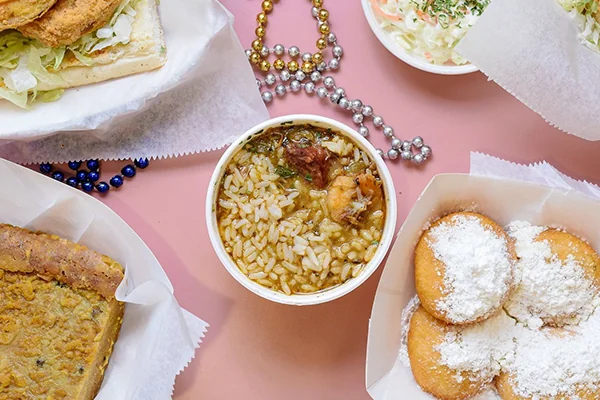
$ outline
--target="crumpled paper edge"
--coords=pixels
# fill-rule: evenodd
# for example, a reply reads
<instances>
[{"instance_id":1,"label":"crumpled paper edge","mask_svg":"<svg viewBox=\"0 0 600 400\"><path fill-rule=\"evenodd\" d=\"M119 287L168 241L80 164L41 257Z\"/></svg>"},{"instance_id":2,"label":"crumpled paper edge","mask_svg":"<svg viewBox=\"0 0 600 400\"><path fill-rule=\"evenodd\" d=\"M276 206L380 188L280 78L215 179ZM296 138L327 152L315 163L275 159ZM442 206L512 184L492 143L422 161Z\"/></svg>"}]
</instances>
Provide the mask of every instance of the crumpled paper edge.
<instances>
[{"instance_id":1,"label":"crumpled paper edge","mask_svg":"<svg viewBox=\"0 0 600 400\"><path fill-rule=\"evenodd\" d=\"M194 351L185 358L185 360L180 369L175 375L173 381L173 385L171 391L171 397L173 397L175 389L176 381L176 377L180 375L189 365L194 359L196 355L196 351L202 344L207 332L210 325L206 322L197 317L193 314L181 307L185 320L189 330L193 336L197 338L194 342Z\"/></svg>"},{"instance_id":2,"label":"crumpled paper edge","mask_svg":"<svg viewBox=\"0 0 600 400\"><path fill-rule=\"evenodd\" d=\"M585 180L576 180L561 172L549 163L544 160L528 164L521 164L509 161L480 152L470 152L470 175L494 177L508 179L514 179L541 185L556 188L560 188L569 191L574 190L589 197L596 198L600 198L600 186ZM511 174L509 175L503 171L510 168Z\"/></svg>"},{"instance_id":3,"label":"crumpled paper edge","mask_svg":"<svg viewBox=\"0 0 600 400\"><path fill-rule=\"evenodd\" d=\"M187 325L190 330L193 334L193 337L197 338L197 340L193 340L194 342L194 349L198 349L202 344L207 332L210 325L182 307L181 308ZM180 375L189 365L194 358L196 353L194 351L193 353L182 366L176 374L176 376Z\"/></svg>"},{"instance_id":4,"label":"crumpled paper edge","mask_svg":"<svg viewBox=\"0 0 600 400\"><path fill-rule=\"evenodd\" d=\"M181 367L178 372L176 372L173 378L173 384L171 388L171 398L173 398L176 384L176 379L190 364L194 360L196 355L196 351L202 344L210 325L183 308L181 308L187 325L189 330L197 340L194 341L194 351L187 355L185 357Z\"/></svg>"},{"instance_id":5,"label":"crumpled paper edge","mask_svg":"<svg viewBox=\"0 0 600 400\"><path fill-rule=\"evenodd\" d=\"M492 81L515 98L520 102L540 116L546 123L564 133L581 138L581 136L577 135L566 130L557 125L550 121L540 112L528 102L523 100L520 96L516 95L512 90L509 90L503 81L491 78L485 69L479 68L479 71L485 75L488 81ZM476 62L473 63L477 66ZM591 140L587 139L583 138L586 140Z\"/></svg>"},{"instance_id":6,"label":"crumpled paper edge","mask_svg":"<svg viewBox=\"0 0 600 400\"><path fill-rule=\"evenodd\" d=\"M533 107L530 102L525 100L507 87L506 83L501 79L492 78L485 68L478 67L481 72L485 75L488 81L492 81L520 102L540 116L548 125L564 133L590 141L596 141L600 139L591 139L570 131L557 124L550 121L548 117L539 111L537 107ZM456 46L455 51L470 62L476 65L480 65L478 57L465 57L460 51L460 43ZM565 12L565 16L567 16L568 12ZM582 42L581 46L585 46Z\"/></svg>"},{"instance_id":7,"label":"crumpled paper edge","mask_svg":"<svg viewBox=\"0 0 600 400\"><path fill-rule=\"evenodd\" d=\"M485 69L478 67L479 71L485 75L488 81L491 81L495 83L508 93L537 114L547 123L551 126L559 130L564 133L579 137L579 136L571 133L550 121L540 112L528 102L523 100L520 96L516 95L513 91L508 89L506 85L502 80L493 78L487 73ZM469 62L475 65L478 65L476 59L478 58L468 58ZM455 48L456 52L464 58L467 59L464 55L460 53L460 45Z\"/></svg>"}]
</instances>

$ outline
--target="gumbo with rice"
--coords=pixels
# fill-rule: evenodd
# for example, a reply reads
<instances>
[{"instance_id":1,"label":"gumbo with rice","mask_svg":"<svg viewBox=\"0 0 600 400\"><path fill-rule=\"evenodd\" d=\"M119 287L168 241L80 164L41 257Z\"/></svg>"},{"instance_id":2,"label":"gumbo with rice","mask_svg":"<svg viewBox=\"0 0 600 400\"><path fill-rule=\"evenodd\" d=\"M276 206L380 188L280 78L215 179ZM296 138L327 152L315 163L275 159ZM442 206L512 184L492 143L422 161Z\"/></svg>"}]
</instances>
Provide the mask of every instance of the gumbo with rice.
<instances>
[{"instance_id":1,"label":"gumbo with rice","mask_svg":"<svg viewBox=\"0 0 600 400\"><path fill-rule=\"evenodd\" d=\"M375 255L383 231L386 211L383 187L375 162L350 139L330 129L319 128L311 125L284 125L258 133L250 138L234 156L226 168L219 188L217 204L217 219L220 235L226 251L244 274L261 285L286 294L311 293L338 285L358 275Z\"/></svg>"}]
</instances>

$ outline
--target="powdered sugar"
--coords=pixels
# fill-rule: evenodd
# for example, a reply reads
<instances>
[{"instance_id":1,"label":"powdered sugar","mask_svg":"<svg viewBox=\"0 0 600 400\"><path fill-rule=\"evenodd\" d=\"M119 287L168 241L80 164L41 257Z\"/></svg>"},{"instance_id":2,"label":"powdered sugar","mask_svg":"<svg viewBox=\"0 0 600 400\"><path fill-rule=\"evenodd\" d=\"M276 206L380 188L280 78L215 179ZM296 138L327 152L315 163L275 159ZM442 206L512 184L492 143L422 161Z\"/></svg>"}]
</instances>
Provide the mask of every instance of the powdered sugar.
<instances>
[{"instance_id":1,"label":"powdered sugar","mask_svg":"<svg viewBox=\"0 0 600 400\"><path fill-rule=\"evenodd\" d=\"M577 391L583 389L600 394L600 339L600 297L594 283L586 277L584 269L571 254L564 262L554 255L548 242L536 240L539 234L549 229L533 225L528 222L516 221L508 225L509 235L516 240L516 250L519 257L515 274L516 289L509 299L504 309L490 318L476 325L454 326L450 325L444 341L436 349L440 355L440 362L457 372L455 379L460 382L462 371L474 372L483 382L490 382L501 373L509 374L509 382L516 395L525 398L552 398L579 399ZM437 247L443 242L443 248L465 246L466 241L459 241L446 231L436 233ZM562 328L551 328L543 325L546 318L552 319L572 316L564 320L569 324ZM459 256L453 252L446 253L438 253L447 266L453 266ZM403 315L403 320L408 325L417 303L413 300ZM479 400L499 399L491 389L473 398ZM457 236L463 236L468 222L460 221L456 224L461 233L453 233ZM462 268L469 271L477 270L477 263L465 263ZM471 246L476 247L481 241L475 240L470 227L469 232ZM464 295L461 301L469 301L469 297ZM408 326L402 330L405 337ZM477 284L478 290L486 290Z\"/></svg>"},{"instance_id":2,"label":"powdered sugar","mask_svg":"<svg viewBox=\"0 0 600 400\"><path fill-rule=\"evenodd\" d=\"M415 295L409 302L402 312L401 319L401 344L399 352L399 358L403 365L410 367L410 360L408 354L408 334L410 325L410 321L413 315L419 307L421 303L420 302L419 297Z\"/></svg>"},{"instance_id":3,"label":"powdered sugar","mask_svg":"<svg viewBox=\"0 0 600 400\"><path fill-rule=\"evenodd\" d=\"M600 313L597 308L589 319L581 322L579 326L564 330L553 329L531 330L522 326L515 338L517 346L514 360L508 369L514 378L512 383L516 394L527 397L544 396L556 396L560 395L570 399L577 399L575 392L577 388L587 388L594 391L598 390L597 385L600 381L600 341L597 336L600 331Z\"/></svg>"},{"instance_id":4,"label":"powdered sugar","mask_svg":"<svg viewBox=\"0 0 600 400\"><path fill-rule=\"evenodd\" d=\"M600 399L600 294L572 254L562 261L553 253L549 243L545 241L536 241L537 237L549 228L536 226L527 222L515 221L507 227L510 236L514 239L519 260L515 269L516 288L503 310L477 325L449 326L444 342L436 348L440 355L440 362L457 372L455 378L460 381L462 371L475 372L478 379L488 383L501 373L509 374L509 382L516 395L525 398L551 398L580 399L578 391L583 389ZM490 264L471 260L489 260L490 238L477 219L473 217L457 216L452 224L441 224L431 229L434 233L430 244L435 254L446 266L446 275L455 295L448 294L446 304L452 305L448 310L466 312L459 304L482 300L465 294L466 285L471 285L469 290L483 293L482 303L490 304L490 298L497 295L496 289L482 284L480 273L486 274L484 266ZM406 350L406 339L410 318L419 304L417 299L413 299L403 313L403 355L400 359L405 365L409 365ZM498 394L491 388L473 399L479 400L499 399ZM543 325L561 318L566 324L564 328L553 328ZM486 251L478 253L467 249L487 247ZM486 290L493 292L490 297Z\"/></svg>"},{"instance_id":5,"label":"powdered sugar","mask_svg":"<svg viewBox=\"0 0 600 400\"><path fill-rule=\"evenodd\" d=\"M467 327L457 326L450 327L443 343L439 345L437 349L441 356L441 363L457 371L457 381L461 381L460 371L475 372L479 381L489 382L500 373L502 367L506 367L513 359L515 351L514 337L515 322L502 311L481 323Z\"/></svg>"},{"instance_id":6,"label":"powdered sugar","mask_svg":"<svg viewBox=\"0 0 600 400\"><path fill-rule=\"evenodd\" d=\"M501 398L494 388L490 387L483 392L471 398L470 400L501 400Z\"/></svg>"},{"instance_id":7,"label":"powdered sugar","mask_svg":"<svg viewBox=\"0 0 600 400\"><path fill-rule=\"evenodd\" d=\"M510 288L513 266L509 256L506 240L495 232L483 226L480 220L474 216L457 214L450 221L446 221L430 229L430 239L429 244L435 255L445 266L444 282L446 290L445 296L437 301L437 307L444 312L448 319L457 323L472 321L485 316L499 307Z\"/></svg>"},{"instance_id":8,"label":"powdered sugar","mask_svg":"<svg viewBox=\"0 0 600 400\"><path fill-rule=\"evenodd\" d=\"M471 326L456 326L446 335L446 339L437 349L441 354L441 363L457 371L456 379L459 383L461 379L460 371L476 372L483 381L490 381L502 371L513 377L510 382L514 392L518 395L527 398L538 398L548 396L574 400L579 398L576 393L577 389L585 388L594 391L599 391L600 373L600 342L597 338L600 331L600 308L597 308L588 319L567 330L555 328L532 329L516 322L503 311L484 322ZM474 398L478 400L498 399L497 395L491 389Z\"/></svg>"},{"instance_id":9,"label":"powdered sugar","mask_svg":"<svg viewBox=\"0 0 600 400\"><path fill-rule=\"evenodd\" d=\"M539 328L544 324L544 320L563 321L570 324L577 324L581 319L589 316L597 304L596 290L593 286L593 282L587 279L583 269L571 255L564 263L553 254L548 241L534 241L547 228L534 226L528 222L516 221L508 225L509 235L515 239L516 251L519 258L516 270L517 288L506 305L506 310L514 317L524 324L532 328Z\"/></svg>"}]
</instances>

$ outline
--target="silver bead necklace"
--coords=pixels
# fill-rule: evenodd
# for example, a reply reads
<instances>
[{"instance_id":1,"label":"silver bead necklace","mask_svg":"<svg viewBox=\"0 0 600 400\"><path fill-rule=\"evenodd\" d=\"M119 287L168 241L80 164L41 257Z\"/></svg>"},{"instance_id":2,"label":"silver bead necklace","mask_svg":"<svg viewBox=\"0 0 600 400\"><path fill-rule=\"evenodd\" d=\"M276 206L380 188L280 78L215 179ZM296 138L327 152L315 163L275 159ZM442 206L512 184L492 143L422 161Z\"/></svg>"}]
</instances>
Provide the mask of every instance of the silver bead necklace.
<instances>
[{"instance_id":1,"label":"silver bead necklace","mask_svg":"<svg viewBox=\"0 0 600 400\"><path fill-rule=\"evenodd\" d=\"M302 90L309 95L327 100L352 114L352 120L358 127L358 132L365 138L369 136L370 130L365 124L370 120L375 128L381 130L384 136L390 140L391 147L385 152L381 149L376 149L380 157L386 157L391 160L400 160L410 161L416 165L421 165L431 157L432 153L431 147L425 144L420 136L415 137L411 140L402 140L396 136L393 128L385 123L382 117L375 114L373 108L358 99L351 100L343 88L336 85L334 78L328 75L323 78L323 73L339 70L344 50L338 43L336 35L332 32L326 37L332 46L332 57L328 62L324 61L314 67L310 74L300 70L293 73L286 69L281 70L278 74L268 73L261 79L256 79L263 101L267 104L271 104L276 97L283 97L289 92L298 92ZM271 54L278 56L285 55L286 49L282 44L277 44L271 49L264 45L260 52L263 57L267 57ZM287 49L288 55L293 58L300 56L300 49L296 46L292 46ZM312 7L312 15L318 20L318 27L323 23L317 18L320 10L316 7ZM311 53L303 53L301 57L302 61L309 61L313 58ZM253 50L246 50L246 54L249 58Z\"/></svg>"}]
</instances>

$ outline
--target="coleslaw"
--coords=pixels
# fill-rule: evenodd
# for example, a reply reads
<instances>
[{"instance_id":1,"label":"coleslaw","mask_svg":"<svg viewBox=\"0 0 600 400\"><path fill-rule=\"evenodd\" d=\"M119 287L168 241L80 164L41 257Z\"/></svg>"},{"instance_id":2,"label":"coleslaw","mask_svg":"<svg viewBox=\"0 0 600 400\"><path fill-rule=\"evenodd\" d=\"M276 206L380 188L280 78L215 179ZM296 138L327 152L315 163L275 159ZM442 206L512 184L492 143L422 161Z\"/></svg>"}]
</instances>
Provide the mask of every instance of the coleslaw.
<instances>
[{"instance_id":1,"label":"coleslaw","mask_svg":"<svg viewBox=\"0 0 600 400\"><path fill-rule=\"evenodd\" d=\"M598 0L559 0L560 5L569 13L570 17L574 20L578 27L580 32L578 36L584 45L593 50L600 53L600 8Z\"/></svg>"},{"instance_id":2,"label":"coleslaw","mask_svg":"<svg viewBox=\"0 0 600 400\"><path fill-rule=\"evenodd\" d=\"M433 64L440 65L448 64L463 65L469 63L453 50L456 45L476 21L488 5L491 0L371 0L372 5L378 21L383 30L397 43L409 53L419 57Z\"/></svg>"}]
</instances>

